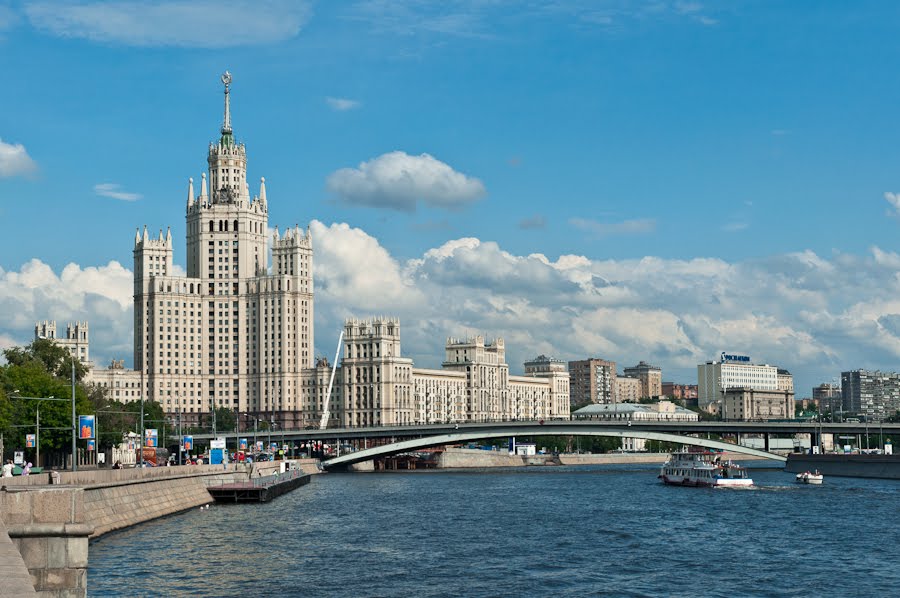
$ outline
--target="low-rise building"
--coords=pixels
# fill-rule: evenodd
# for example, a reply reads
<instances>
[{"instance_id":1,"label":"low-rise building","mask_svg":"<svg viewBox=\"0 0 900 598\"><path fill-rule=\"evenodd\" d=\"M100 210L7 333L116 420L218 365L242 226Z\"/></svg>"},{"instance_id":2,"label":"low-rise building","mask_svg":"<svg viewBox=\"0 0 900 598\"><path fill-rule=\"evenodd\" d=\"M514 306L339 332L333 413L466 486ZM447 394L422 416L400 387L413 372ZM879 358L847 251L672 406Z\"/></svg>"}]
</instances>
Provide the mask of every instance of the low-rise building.
<instances>
[{"instance_id":1,"label":"low-rise building","mask_svg":"<svg viewBox=\"0 0 900 598\"><path fill-rule=\"evenodd\" d=\"M576 420L622 421L635 422L670 421L695 422L699 420L698 414L690 410L680 407L669 401L659 401L658 403L644 404L627 403L619 404L601 404L589 405L574 412L571 417ZM623 450L645 450L647 440L631 438L623 438Z\"/></svg>"},{"instance_id":2,"label":"low-rise building","mask_svg":"<svg viewBox=\"0 0 900 598\"><path fill-rule=\"evenodd\" d=\"M698 386L695 384L679 384L672 382L662 382L662 395L668 397L675 399L696 402L698 395Z\"/></svg>"},{"instance_id":3,"label":"low-rise building","mask_svg":"<svg viewBox=\"0 0 900 598\"><path fill-rule=\"evenodd\" d=\"M795 416L793 391L787 390L762 390L746 387L741 388L729 388L725 391L721 411L722 419L726 421L749 421L787 419L791 419Z\"/></svg>"}]
</instances>

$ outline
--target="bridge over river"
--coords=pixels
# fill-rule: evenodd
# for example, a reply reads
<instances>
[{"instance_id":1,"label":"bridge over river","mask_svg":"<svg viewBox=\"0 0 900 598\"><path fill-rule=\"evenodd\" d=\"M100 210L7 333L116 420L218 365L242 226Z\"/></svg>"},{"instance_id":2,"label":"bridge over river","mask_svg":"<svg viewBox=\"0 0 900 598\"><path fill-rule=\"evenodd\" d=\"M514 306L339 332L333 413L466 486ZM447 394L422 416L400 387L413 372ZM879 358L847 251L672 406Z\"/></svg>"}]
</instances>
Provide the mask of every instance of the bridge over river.
<instances>
[{"instance_id":1,"label":"bridge over river","mask_svg":"<svg viewBox=\"0 0 900 598\"><path fill-rule=\"evenodd\" d=\"M770 437L792 437L798 434L809 434L813 445L819 444L819 434L900 436L900 424L830 423L792 421L726 422L671 422L663 421L641 422L590 420L550 420L545 422L519 421L420 424L404 426L353 427L324 429L256 431L256 439L295 443L313 441L332 442L355 441L364 450L325 462L325 467L331 467L436 446L512 436L537 436L556 435L626 437L665 441L726 450L783 461L784 457L770 452L709 439L711 435L730 435L738 441L745 435L763 436L763 449L768 449ZM254 438L253 429L234 433L216 434L227 439L229 446L237 446L237 438ZM213 435L195 435L195 440L209 440Z\"/></svg>"}]
</instances>

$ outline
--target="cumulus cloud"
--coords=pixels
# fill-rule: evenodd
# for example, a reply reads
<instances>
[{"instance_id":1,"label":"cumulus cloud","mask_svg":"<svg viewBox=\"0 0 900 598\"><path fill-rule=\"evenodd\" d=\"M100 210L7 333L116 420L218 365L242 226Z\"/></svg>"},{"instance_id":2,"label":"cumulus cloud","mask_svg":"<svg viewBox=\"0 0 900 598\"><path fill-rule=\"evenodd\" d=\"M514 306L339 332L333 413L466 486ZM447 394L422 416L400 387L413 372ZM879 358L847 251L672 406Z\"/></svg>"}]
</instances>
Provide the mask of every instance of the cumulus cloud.
<instances>
[{"instance_id":1,"label":"cumulus cloud","mask_svg":"<svg viewBox=\"0 0 900 598\"><path fill-rule=\"evenodd\" d=\"M20 144L13 144L7 143L0 139L0 178L32 174L37 170L37 165L28 154L24 146Z\"/></svg>"},{"instance_id":2,"label":"cumulus cloud","mask_svg":"<svg viewBox=\"0 0 900 598\"><path fill-rule=\"evenodd\" d=\"M355 109L361 107L361 102L355 100L343 98L327 97L326 102L334 111L346 111Z\"/></svg>"},{"instance_id":3,"label":"cumulus cloud","mask_svg":"<svg viewBox=\"0 0 900 598\"><path fill-rule=\"evenodd\" d=\"M480 180L455 171L452 167L428 154L413 156L401 151L394 151L360 164L358 168L343 168L331 174L327 180L327 189L342 201L349 204L413 212L419 203L432 207L450 209L460 208L484 196L486 191Z\"/></svg>"},{"instance_id":4,"label":"cumulus cloud","mask_svg":"<svg viewBox=\"0 0 900 598\"><path fill-rule=\"evenodd\" d=\"M401 317L403 354L412 357L418 367L440 367L446 337L476 334L507 339L507 358L513 372L522 372L522 363L541 352L566 360L597 356L628 366L642 359L662 366L665 379L695 383L697 366L724 350L749 354L753 360L787 367L795 376L798 397L809 394L811 387L851 368L897 370L900 351L900 254L875 247L866 255L838 254L824 257L808 250L737 262L714 258L678 260L648 256L640 259L602 260L580 255L517 255L494 243L470 237L449 240L411 259L398 259L366 231L341 223L312 222L310 226L314 249L315 301L317 353L331 357L344 318L389 315ZM70 263L58 273L37 259L14 271L0 271L0 340L29 343L36 320L90 320L94 360L132 357L132 273L116 262L92 268Z\"/></svg>"},{"instance_id":5,"label":"cumulus cloud","mask_svg":"<svg viewBox=\"0 0 900 598\"><path fill-rule=\"evenodd\" d=\"M32 342L35 321L56 320L58 328L64 331L67 322L88 320L90 327L92 357L99 366L113 358L131 359L133 331L132 303L133 283L132 273L117 262L113 261L104 266L83 267L73 263L68 264L58 273L38 259L32 259L16 271L5 271L0 267L0 319L0 349Z\"/></svg>"},{"instance_id":6,"label":"cumulus cloud","mask_svg":"<svg viewBox=\"0 0 900 598\"><path fill-rule=\"evenodd\" d=\"M653 232L656 227L656 221L653 219L636 219L610 223L594 221L594 220L579 218L572 218L569 222L575 228L587 232L596 237L603 237L616 235L644 234Z\"/></svg>"},{"instance_id":7,"label":"cumulus cloud","mask_svg":"<svg viewBox=\"0 0 900 598\"><path fill-rule=\"evenodd\" d=\"M84 0L39 0L23 6L26 16L33 26L52 35L70 38L80 38L96 42L138 46L166 46L219 48L274 43L296 36L309 19L311 11L308 2L288 0L237 0L223 3L212 0L112 1Z\"/></svg>"},{"instance_id":8,"label":"cumulus cloud","mask_svg":"<svg viewBox=\"0 0 900 598\"><path fill-rule=\"evenodd\" d=\"M96 194L106 197L123 201L131 202L136 201L142 198L141 194L123 191L120 184L112 183L101 183L94 185L93 189Z\"/></svg>"}]
</instances>

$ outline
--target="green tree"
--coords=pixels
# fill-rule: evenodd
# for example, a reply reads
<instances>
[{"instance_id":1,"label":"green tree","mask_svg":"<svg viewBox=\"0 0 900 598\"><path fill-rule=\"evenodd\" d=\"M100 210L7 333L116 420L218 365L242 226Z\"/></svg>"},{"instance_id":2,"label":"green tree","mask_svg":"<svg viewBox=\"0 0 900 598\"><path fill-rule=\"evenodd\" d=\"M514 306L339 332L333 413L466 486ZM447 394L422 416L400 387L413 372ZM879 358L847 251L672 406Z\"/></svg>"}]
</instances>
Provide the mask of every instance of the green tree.
<instances>
[{"instance_id":1,"label":"green tree","mask_svg":"<svg viewBox=\"0 0 900 598\"><path fill-rule=\"evenodd\" d=\"M216 427L216 431L227 432L236 431L236 424L237 420L236 413L232 410L225 407L218 407L215 409Z\"/></svg>"}]
</instances>

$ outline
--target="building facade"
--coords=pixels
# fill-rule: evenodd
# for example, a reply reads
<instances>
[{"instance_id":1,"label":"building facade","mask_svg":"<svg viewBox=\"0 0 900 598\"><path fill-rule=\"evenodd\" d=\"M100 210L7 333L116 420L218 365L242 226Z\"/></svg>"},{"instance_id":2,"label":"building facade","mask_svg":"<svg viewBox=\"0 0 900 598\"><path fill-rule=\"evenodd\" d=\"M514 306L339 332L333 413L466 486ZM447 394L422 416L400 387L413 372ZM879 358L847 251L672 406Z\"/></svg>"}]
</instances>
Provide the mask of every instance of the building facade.
<instances>
[{"instance_id":1,"label":"building facade","mask_svg":"<svg viewBox=\"0 0 900 598\"><path fill-rule=\"evenodd\" d=\"M598 403L617 403L616 388L617 371L615 362L596 358L568 362L568 369L570 377L571 404Z\"/></svg>"},{"instance_id":2,"label":"building facade","mask_svg":"<svg viewBox=\"0 0 900 598\"><path fill-rule=\"evenodd\" d=\"M770 420L793 419L795 415L794 402L794 394L792 390L763 390L746 387L729 387L725 391L721 409L722 419L726 421L751 421Z\"/></svg>"},{"instance_id":3,"label":"building facade","mask_svg":"<svg viewBox=\"0 0 900 598\"><path fill-rule=\"evenodd\" d=\"M261 178L258 195L251 197L247 180L247 153L244 144L236 142L231 124L230 101L230 75L224 75L224 117L218 140L209 145L207 155L208 174L202 173L200 194L194 195L193 179L189 180L186 204L187 259L186 276L177 276L173 270L173 245L170 231L151 239L146 228L134 236L134 367L141 372L147 399L159 402L168 414L181 413L184 421L193 423L214 408L225 408L292 427L300 423L295 416L309 399L304 393L310 386L303 382L313 368L313 315L312 246L308 231L292 228L281 234L276 226L271 248L272 264L268 263L268 207L265 180Z\"/></svg>"},{"instance_id":4,"label":"building facade","mask_svg":"<svg viewBox=\"0 0 900 598\"><path fill-rule=\"evenodd\" d=\"M882 421L900 411L900 374L893 372L885 372L860 369L841 373L842 416L850 415L863 418L867 421Z\"/></svg>"},{"instance_id":5,"label":"building facade","mask_svg":"<svg viewBox=\"0 0 900 598\"><path fill-rule=\"evenodd\" d=\"M669 401L661 401L650 404L633 404L629 403L617 404L605 404L589 405L574 412L571 418L579 420L653 422L658 421L668 421L695 422L699 420L698 414L694 412L676 405ZM629 438L622 438L622 448L627 451L644 451L647 443L646 439Z\"/></svg>"},{"instance_id":6,"label":"building facade","mask_svg":"<svg viewBox=\"0 0 900 598\"><path fill-rule=\"evenodd\" d=\"M842 395L841 388L836 385L826 383L822 383L812 389L812 400L816 407L819 413L838 413L842 408Z\"/></svg>"},{"instance_id":7,"label":"building facade","mask_svg":"<svg viewBox=\"0 0 900 598\"><path fill-rule=\"evenodd\" d=\"M159 402L168 416L189 425L200 425L216 407L235 411L240 431L265 422L284 430L318 426L323 419L330 426L404 425L418 423L569 418L569 376L564 363L541 355L525 365L525 376L510 376L503 339L486 343L483 337L447 340L441 370L419 369L401 353L400 323L397 318L346 319L336 368L325 359L314 359L313 245L308 231L295 227L269 235L268 202L265 179L260 179L258 194L250 197L246 147L236 141L231 123L229 73L224 76L224 116L217 140L209 145L199 193L195 195L193 179L189 179L186 203L186 275L176 274L171 231L151 237L145 227L134 238L134 370L127 370L118 362L91 374L94 384L108 391L108 397L125 401L135 397Z\"/></svg>"},{"instance_id":8,"label":"building facade","mask_svg":"<svg viewBox=\"0 0 900 598\"><path fill-rule=\"evenodd\" d=\"M639 378L624 376L617 376L616 381L616 403L637 403L641 397L641 384Z\"/></svg>"},{"instance_id":9,"label":"building facade","mask_svg":"<svg viewBox=\"0 0 900 598\"><path fill-rule=\"evenodd\" d=\"M696 401L698 396L698 386L691 384L679 384L671 382L662 382L662 395L674 399L690 401Z\"/></svg>"},{"instance_id":10,"label":"building facade","mask_svg":"<svg viewBox=\"0 0 900 598\"><path fill-rule=\"evenodd\" d=\"M707 362L698 366L698 404L701 408L708 409L711 404L723 402L723 390L731 388L752 388L758 390L778 390L778 368L767 364L759 365L750 363L748 358L743 356L730 356L723 354L726 359ZM739 359L727 359L729 357L734 357Z\"/></svg>"},{"instance_id":11,"label":"building facade","mask_svg":"<svg viewBox=\"0 0 900 598\"><path fill-rule=\"evenodd\" d=\"M55 320L46 320L35 323L34 339L48 339L54 341L78 359L84 365L90 365L89 339L89 327L88 322L81 322L67 323L65 336L60 338L57 334L57 325Z\"/></svg>"},{"instance_id":12,"label":"building facade","mask_svg":"<svg viewBox=\"0 0 900 598\"><path fill-rule=\"evenodd\" d=\"M640 398L657 398L662 395L662 381L661 368L648 364L641 360L637 365L630 367L625 367L624 372L625 376L637 378L640 382Z\"/></svg>"}]
</instances>

